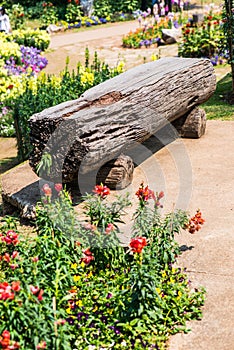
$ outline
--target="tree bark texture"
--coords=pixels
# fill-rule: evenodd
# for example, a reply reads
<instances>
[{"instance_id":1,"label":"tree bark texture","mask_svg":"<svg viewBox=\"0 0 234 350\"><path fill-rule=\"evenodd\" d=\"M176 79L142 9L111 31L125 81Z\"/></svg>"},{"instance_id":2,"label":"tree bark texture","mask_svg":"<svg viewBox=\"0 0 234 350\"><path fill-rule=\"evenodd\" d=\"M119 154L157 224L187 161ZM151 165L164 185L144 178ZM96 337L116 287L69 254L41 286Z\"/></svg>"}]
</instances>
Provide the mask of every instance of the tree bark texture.
<instances>
[{"instance_id":1,"label":"tree bark texture","mask_svg":"<svg viewBox=\"0 0 234 350\"><path fill-rule=\"evenodd\" d=\"M131 69L87 91L77 100L69 101L47 109L30 117L31 140L33 149L30 159L30 164L35 171L37 164L41 161L43 153L49 153L52 158L52 163L49 180L56 181L70 182L77 178L78 171L84 174L99 169L106 163L116 158L126 150L134 147L137 143L141 143L167 124L189 113L197 106L208 100L215 90L216 86L216 80L213 67L209 60L204 59L176 58L164 58Z\"/></svg>"}]
</instances>

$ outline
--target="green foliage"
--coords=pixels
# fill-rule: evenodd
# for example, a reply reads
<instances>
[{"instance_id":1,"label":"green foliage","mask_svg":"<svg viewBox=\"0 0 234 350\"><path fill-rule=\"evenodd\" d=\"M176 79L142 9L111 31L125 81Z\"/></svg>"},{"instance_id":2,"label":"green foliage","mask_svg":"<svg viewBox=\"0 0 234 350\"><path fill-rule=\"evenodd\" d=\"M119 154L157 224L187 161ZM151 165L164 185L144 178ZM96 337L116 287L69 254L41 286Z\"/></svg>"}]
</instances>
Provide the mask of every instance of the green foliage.
<instances>
[{"instance_id":1,"label":"green foliage","mask_svg":"<svg viewBox=\"0 0 234 350\"><path fill-rule=\"evenodd\" d=\"M105 18L111 15L112 11L111 6L109 2L109 0L94 0L94 10L93 14L96 16Z\"/></svg>"},{"instance_id":2,"label":"green foliage","mask_svg":"<svg viewBox=\"0 0 234 350\"><path fill-rule=\"evenodd\" d=\"M81 19L81 7L75 3L69 3L66 8L66 12L65 17L66 21L69 23L75 22Z\"/></svg>"},{"instance_id":3,"label":"green foliage","mask_svg":"<svg viewBox=\"0 0 234 350\"><path fill-rule=\"evenodd\" d=\"M79 220L73 208L69 193L58 183L52 188L45 183L42 188L44 195L41 202L37 204L35 226L36 238L19 236L17 231L18 223L7 216L1 226L0 255L0 286L2 290L0 297L0 315L1 319L0 334L7 330L10 334L10 345L20 345L21 349L29 350L45 344L48 349L70 350L74 348L88 350L92 346L97 348L134 349L164 349L169 335L182 331L187 333L186 320L201 319L201 307L204 302L204 290L193 289L184 270L174 266L176 255L180 253L174 237L188 222L188 215L181 211L169 214L164 219L158 212L159 200L150 189L151 196L140 202L134 217L138 222L135 226L134 235L144 233L145 237L132 237L129 248L120 245L118 222L123 220L124 212L130 204L129 197L116 197L110 204L107 198L110 192L106 185L95 186L94 194L84 196L83 219ZM154 207L149 209L148 199L154 199ZM151 219L153 223L147 228L147 224ZM149 189L141 187L145 194Z\"/></svg>"},{"instance_id":4,"label":"green foliage","mask_svg":"<svg viewBox=\"0 0 234 350\"><path fill-rule=\"evenodd\" d=\"M42 16L43 12L43 7L42 5L44 1L35 1L37 2L33 5L30 1L29 7L28 5L25 9L25 12L28 18L31 19L38 19Z\"/></svg>"},{"instance_id":5,"label":"green foliage","mask_svg":"<svg viewBox=\"0 0 234 350\"><path fill-rule=\"evenodd\" d=\"M58 11L56 6L54 6L52 2L43 2L42 6L43 8L43 12L41 18L40 18L42 26L46 27L51 24L56 24L58 21Z\"/></svg>"}]
</instances>

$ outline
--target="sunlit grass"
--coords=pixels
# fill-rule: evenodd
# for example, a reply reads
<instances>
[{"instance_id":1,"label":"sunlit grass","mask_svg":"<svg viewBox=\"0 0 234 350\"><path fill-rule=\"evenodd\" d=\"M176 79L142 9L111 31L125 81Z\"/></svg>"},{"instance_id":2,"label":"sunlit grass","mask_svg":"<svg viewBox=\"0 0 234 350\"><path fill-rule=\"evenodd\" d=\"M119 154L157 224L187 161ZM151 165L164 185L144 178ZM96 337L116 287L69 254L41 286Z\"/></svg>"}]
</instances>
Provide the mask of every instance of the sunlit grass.
<instances>
[{"instance_id":1,"label":"sunlit grass","mask_svg":"<svg viewBox=\"0 0 234 350\"><path fill-rule=\"evenodd\" d=\"M225 100L225 96L229 93L230 93L232 88L232 84L231 73L227 73L222 79L218 81L216 90L212 97L205 103L201 106L206 112L207 119L213 119L230 120L234 120L234 105L232 105L228 104Z\"/></svg>"}]
</instances>

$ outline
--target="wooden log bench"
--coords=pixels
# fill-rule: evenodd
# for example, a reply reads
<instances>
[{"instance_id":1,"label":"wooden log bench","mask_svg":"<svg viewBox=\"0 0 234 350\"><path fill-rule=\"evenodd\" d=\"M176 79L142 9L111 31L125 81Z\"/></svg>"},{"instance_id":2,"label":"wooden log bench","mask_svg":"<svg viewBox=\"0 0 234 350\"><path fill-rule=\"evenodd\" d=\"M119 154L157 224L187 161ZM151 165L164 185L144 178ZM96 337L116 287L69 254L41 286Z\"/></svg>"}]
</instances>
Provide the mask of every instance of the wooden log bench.
<instances>
[{"instance_id":1,"label":"wooden log bench","mask_svg":"<svg viewBox=\"0 0 234 350\"><path fill-rule=\"evenodd\" d=\"M111 188L124 188L131 182L134 167L132 159L125 155L127 150L146 140L169 123L174 125L182 136L198 138L204 134L206 121L205 114L198 106L208 100L214 92L216 87L216 79L213 67L209 60L203 59L177 58L164 58L131 69L86 91L80 98L60 104L33 115L30 119L31 141L33 148L30 158L30 165L35 172L43 158L43 154L50 154L52 163L49 173L41 171L39 176L50 181L68 183L77 182L77 177L81 174L88 179L90 173L96 172L97 182L101 181L106 183Z\"/></svg>"}]
</instances>

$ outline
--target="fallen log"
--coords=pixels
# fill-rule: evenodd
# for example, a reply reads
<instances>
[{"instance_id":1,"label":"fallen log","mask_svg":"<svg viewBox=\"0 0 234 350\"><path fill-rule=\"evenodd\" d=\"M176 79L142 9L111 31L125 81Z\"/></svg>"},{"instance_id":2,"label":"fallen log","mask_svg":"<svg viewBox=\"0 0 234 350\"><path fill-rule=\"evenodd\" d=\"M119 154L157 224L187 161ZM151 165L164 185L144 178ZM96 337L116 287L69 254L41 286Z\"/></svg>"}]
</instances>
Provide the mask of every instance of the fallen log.
<instances>
[{"instance_id":1,"label":"fallen log","mask_svg":"<svg viewBox=\"0 0 234 350\"><path fill-rule=\"evenodd\" d=\"M78 99L60 104L33 115L30 119L31 141L33 148L30 158L30 164L34 171L43 159L43 154L49 153L51 157L51 166L49 174L41 172L39 175L52 181L72 182L76 180L78 173L86 174L92 171L97 171L106 163L117 158L128 149L144 141L168 123L190 114L199 105L208 100L215 90L216 86L216 80L213 67L209 60L203 59L177 58L164 58L131 69L87 91Z\"/></svg>"}]
</instances>

